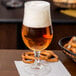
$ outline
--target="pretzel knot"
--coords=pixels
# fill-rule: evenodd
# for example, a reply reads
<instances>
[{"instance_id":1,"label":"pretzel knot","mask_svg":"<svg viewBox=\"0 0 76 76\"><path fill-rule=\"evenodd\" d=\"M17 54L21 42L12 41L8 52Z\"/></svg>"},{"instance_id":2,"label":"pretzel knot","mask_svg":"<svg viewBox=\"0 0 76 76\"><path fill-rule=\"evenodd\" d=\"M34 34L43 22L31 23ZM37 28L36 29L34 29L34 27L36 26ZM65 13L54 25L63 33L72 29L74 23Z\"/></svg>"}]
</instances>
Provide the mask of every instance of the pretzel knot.
<instances>
[{"instance_id":1,"label":"pretzel knot","mask_svg":"<svg viewBox=\"0 0 76 76\"><path fill-rule=\"evenodd\" d=\"M42 60L44 60L50 62L57 62L58 61L58 57L54 52L50 51L42 51L40 54L40 55L39 59ZM22 61L25 63L34 63L35 59L37 59L37 57L34 57L34 53L32 52L26 52L22 54Z\"/></svg>"},{"instance_id":2,"label":"pretzel knot","mask_svg":"<svg viewBox=\"0 0 76 76\"><path fill-rule=\"evenodd\" d=\"M73 36L69 41L69 42L64 45L65 48L70 51L74 53L75 55L76 53L76 36Z\"/></svg>"},{"instance_id":3,"label":"pretzel knot","mask_svg":"<svg viewBox=\"0 0 76 76\"><path fill-rule=\"evenodd\" d=\"M34 54L33 52L26 52L22 54L22 61L25 63L34 63L35 59Z\"/></svg>"}]
</instances>

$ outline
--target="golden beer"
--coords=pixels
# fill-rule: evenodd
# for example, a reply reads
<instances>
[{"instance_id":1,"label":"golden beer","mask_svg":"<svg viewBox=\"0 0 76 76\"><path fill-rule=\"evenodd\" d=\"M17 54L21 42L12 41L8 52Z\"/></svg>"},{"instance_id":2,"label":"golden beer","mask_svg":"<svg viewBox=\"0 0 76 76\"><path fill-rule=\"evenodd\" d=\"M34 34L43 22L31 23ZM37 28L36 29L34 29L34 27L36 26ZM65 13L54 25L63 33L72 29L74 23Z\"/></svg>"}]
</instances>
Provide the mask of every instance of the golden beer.
<instances>
[{"instance_id":1,"label":"golden beer","mask_svg":"<svg viewBox=\"0 0 76 76\"><path fill-rule=\"evenodd\" d=\"M23 40L27 47L33 50L39 51L44 49L48 47L48 46L52 40L53 35L51 31L51 27L50 26L42 28L34 28L28 27L23 25L22 28L22 36Z\"/></svg>"},{"instance_id":2,"label":"golden beer","mask_svg":"<svg viewBox=\"0 0 76 76\"><path fill-rule=\"evenodd\" d=\"M24 16L22 30L22 36L23 40L27 47L33 50L39 51L47 48L51 41L53 36L52 27L50 15L50 4L48 2L42 1L31 1L26 3L25 2Z\"/></svg>"}]
</instances>

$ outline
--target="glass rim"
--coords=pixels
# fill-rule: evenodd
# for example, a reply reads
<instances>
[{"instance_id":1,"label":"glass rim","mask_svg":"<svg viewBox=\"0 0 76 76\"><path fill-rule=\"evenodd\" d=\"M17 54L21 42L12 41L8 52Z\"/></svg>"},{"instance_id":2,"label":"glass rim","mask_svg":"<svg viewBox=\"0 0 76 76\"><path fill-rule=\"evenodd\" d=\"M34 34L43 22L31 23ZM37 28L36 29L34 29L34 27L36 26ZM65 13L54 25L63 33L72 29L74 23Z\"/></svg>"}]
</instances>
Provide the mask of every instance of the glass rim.
<instances>
[{"instance_id":1,"label":"glass rim","mask_svg":"<svg viewBox=\"0 0 76 76\"><path fill-rule=\"evenodd\" d=\"M28 1L24 3L24 7L26 8L29 5L29 3L34 2L34 3L37 3L37 2L44 2L44 3L47 3L47 5L43 7L42 8L45 8L51 6L51 3L47 1ZM33 8L31 7L31 8ZM35 7L34 7L35 8ZM41 8L41 7L40 8Z\"/></svg>"}]
</instances>

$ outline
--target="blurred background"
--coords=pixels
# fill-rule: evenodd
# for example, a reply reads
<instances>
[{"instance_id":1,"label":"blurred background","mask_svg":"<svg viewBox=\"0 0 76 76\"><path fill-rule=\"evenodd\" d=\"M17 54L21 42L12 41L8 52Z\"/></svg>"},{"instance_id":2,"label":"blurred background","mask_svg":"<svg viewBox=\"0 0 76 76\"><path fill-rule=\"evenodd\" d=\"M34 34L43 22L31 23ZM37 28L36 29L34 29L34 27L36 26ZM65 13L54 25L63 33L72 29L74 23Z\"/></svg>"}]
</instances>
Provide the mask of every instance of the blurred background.
<instances>
[{"instance_id":1,"label":"blurred background","mask_svg":"<svg viewBox=\"0 0 76 76\"><path fill-rule=\"evenodd\" d=\"M21 30L23 18L24 12L24 2L30 1L32 0L0 0L0 49L28 49L24 44L21 37ZM59 38L60 40L63 37L76 35L76 0L45 0L43 1L47 1L51 3L51 11L52 23L53 27L54 35L52 42L48 48L46 49L61 49L58 45ZM15 2L16 1L18 2Z\"/></svg>"}]
</instances>

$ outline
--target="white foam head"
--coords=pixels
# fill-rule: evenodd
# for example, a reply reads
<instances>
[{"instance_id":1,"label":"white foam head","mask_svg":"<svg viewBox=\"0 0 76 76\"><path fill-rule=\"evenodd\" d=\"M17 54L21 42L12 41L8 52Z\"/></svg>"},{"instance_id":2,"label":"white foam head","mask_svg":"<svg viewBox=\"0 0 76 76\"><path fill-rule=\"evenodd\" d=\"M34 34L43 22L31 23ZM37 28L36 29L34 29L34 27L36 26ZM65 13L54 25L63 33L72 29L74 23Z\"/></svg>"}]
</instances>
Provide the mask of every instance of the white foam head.
<instances>
[{"instance_id":1,"label":"white foam head","mask_svg":"<svg viewBox=\"0 0 76 76\"><path fill-rule=\"evenodd\" d=\"M27 26L28 27L39 28L46 27L50 25L51 25L51 21L50 12L50 3L45 1L30 1L25 3L24 14L23 25Z\"/></svg>"}]
</instances>

